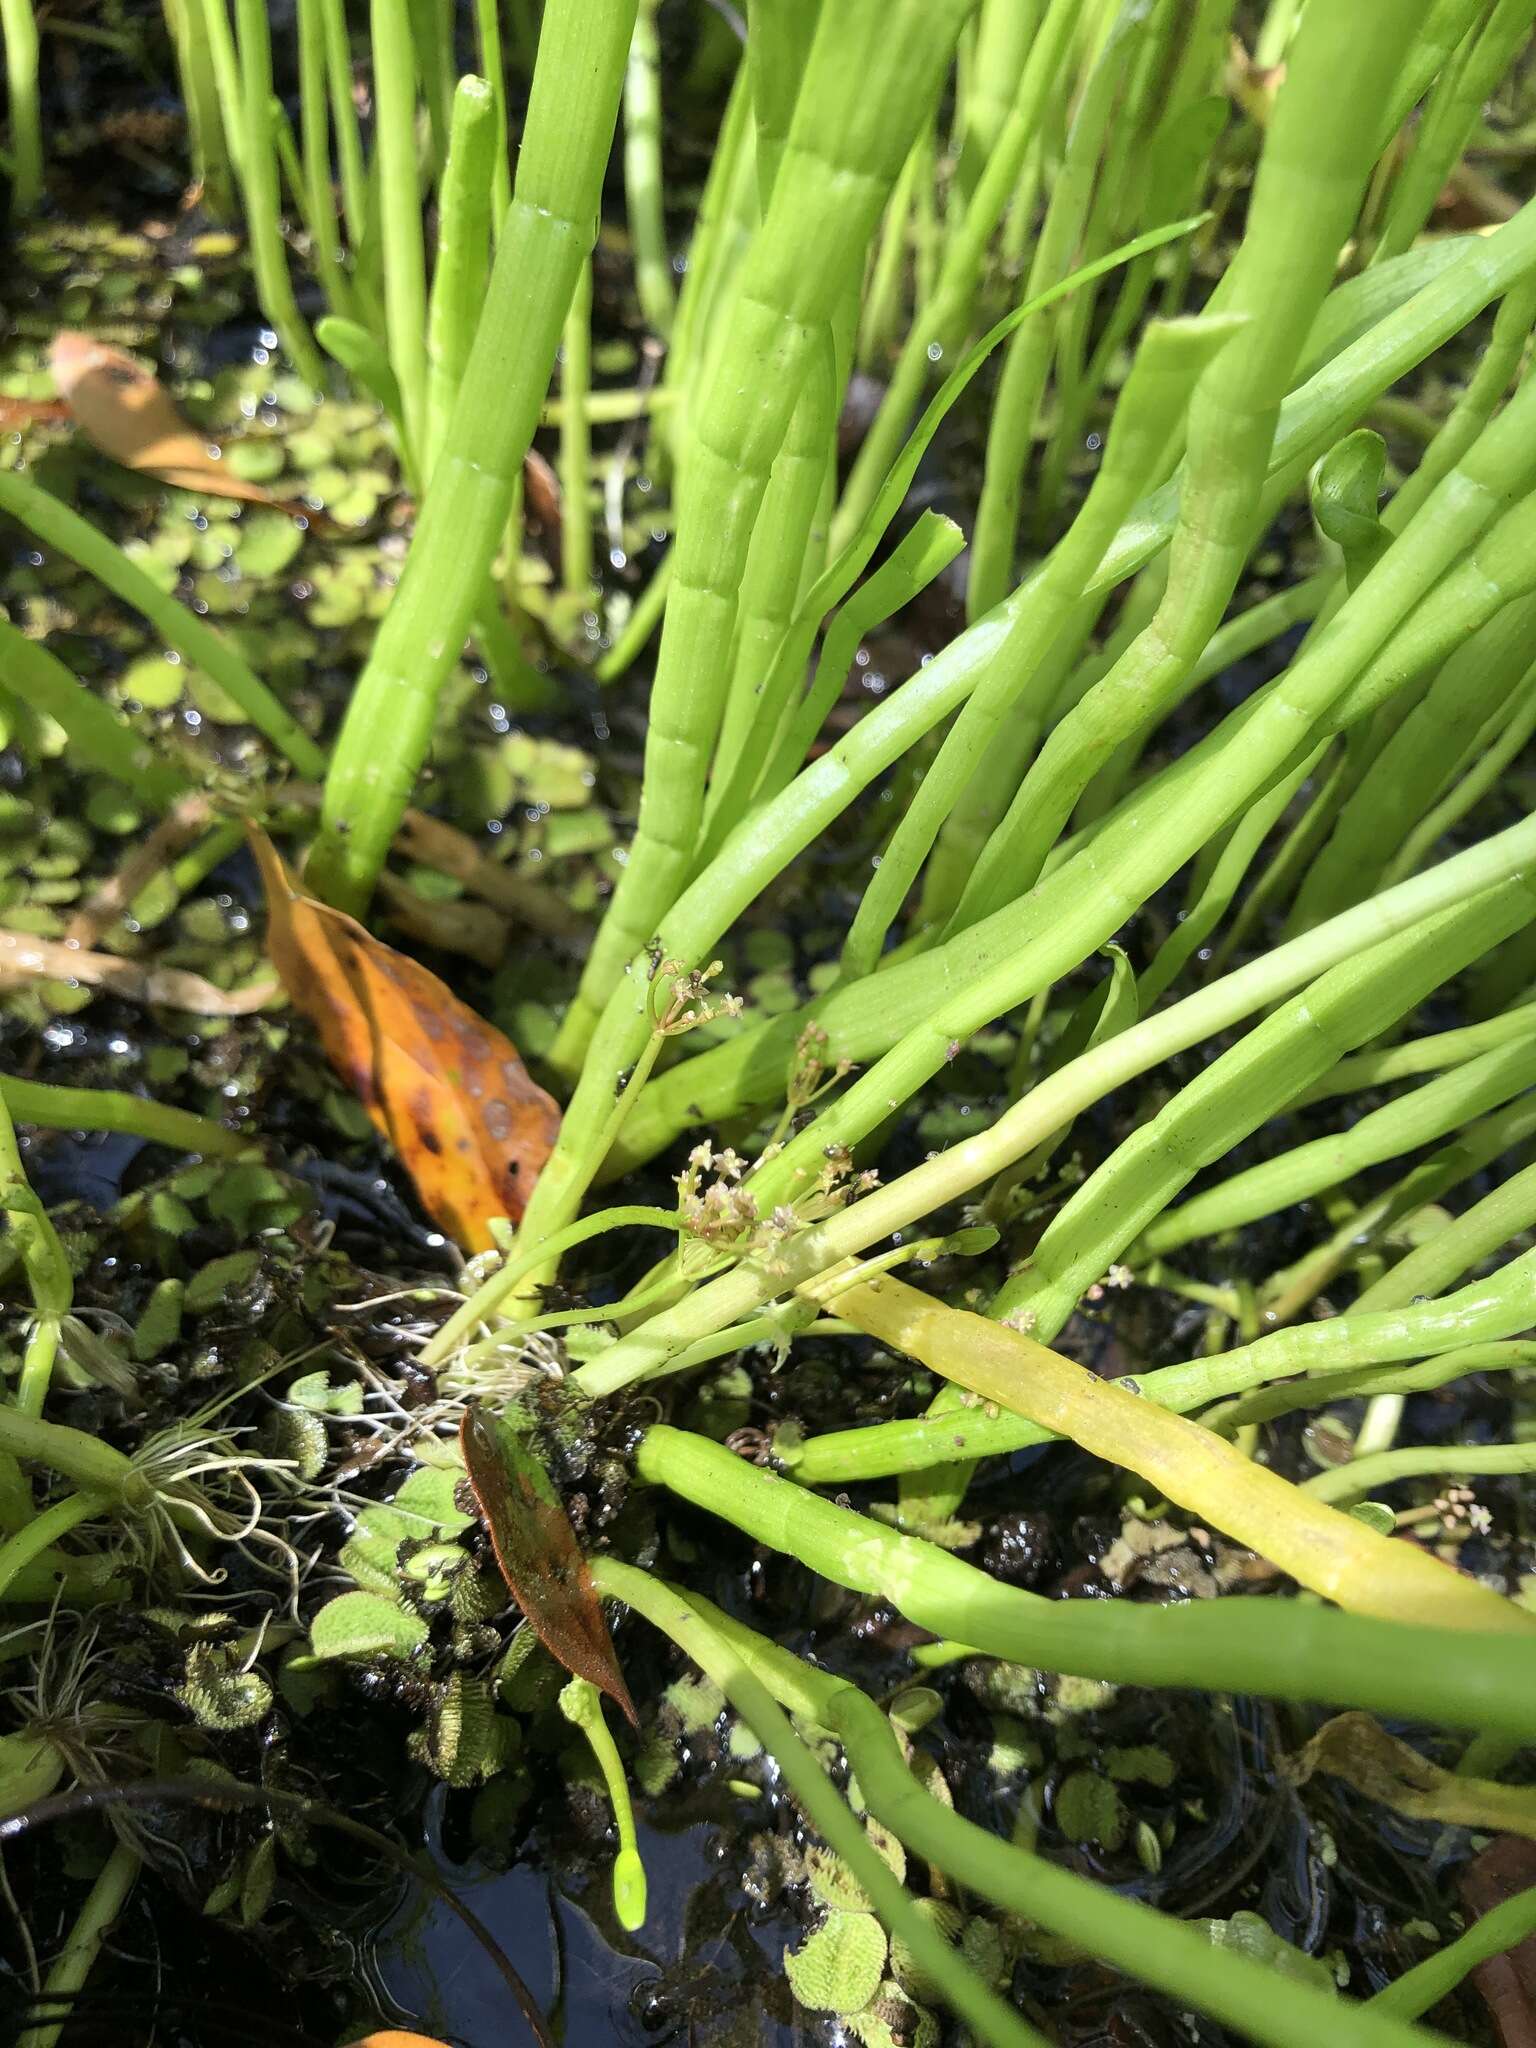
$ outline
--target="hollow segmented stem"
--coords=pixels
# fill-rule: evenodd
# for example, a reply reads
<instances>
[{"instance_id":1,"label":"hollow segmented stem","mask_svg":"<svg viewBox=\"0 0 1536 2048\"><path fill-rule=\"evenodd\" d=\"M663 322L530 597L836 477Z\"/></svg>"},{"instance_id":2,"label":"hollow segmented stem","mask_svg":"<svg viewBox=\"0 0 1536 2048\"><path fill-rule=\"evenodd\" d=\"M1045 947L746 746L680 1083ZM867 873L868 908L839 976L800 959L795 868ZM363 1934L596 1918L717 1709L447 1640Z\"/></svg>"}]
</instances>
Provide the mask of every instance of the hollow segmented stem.
<instances>
[{"instance_id":1,"label":"hollow segmented stem","mask_svg":"<svg viewBox=\"0 0 1536 2048\"><path fill-rule=\"evenodd\" d=\"M1536 1635L1530 1616L1519 1616L1518 1632L1475 1634L1456 1628L1425 1628L1291 1602L1235 1597L1165 1609L1126 1602L1050 1601L998 1583L956 1557L749 1465L715 1443L657 1424L640 1439L637 1473L850 1590L890 1603L918 1625L1010 1661L1129 1684L1250 1692L1277 1698L1338 1702L1464 1728L1500 1727L1528 1738L1535 1728Z\"/></svg>"},{"instance_id":2,"label":"hollow segmented stem","mask_svg":"<svg viewBox=\"0 0 1536 2048\"><path fill-rule=\"evenodd\" d=\"M545 12L513 203L502 228L486 300L402 578L351 697L326 786L321 832L306 873L317 893L353 912L364 908L427 752L442 684L456 661L505 528L514 488L536 424L574 284L594 240L601 182L611 144L636 0L552 0Z\"/></svg>"}]
</instances>

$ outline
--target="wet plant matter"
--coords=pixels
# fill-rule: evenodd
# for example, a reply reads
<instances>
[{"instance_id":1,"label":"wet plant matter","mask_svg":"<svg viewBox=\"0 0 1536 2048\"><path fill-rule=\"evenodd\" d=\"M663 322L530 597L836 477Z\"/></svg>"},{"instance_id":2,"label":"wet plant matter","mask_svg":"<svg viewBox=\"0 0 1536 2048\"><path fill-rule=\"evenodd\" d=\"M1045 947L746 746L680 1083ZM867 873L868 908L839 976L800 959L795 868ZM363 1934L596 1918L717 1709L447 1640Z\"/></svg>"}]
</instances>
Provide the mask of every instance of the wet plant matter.
<instances>
[{"instance_id":1,"label":"wet plant matter","mask_svg":"<svg viewBox=\"0 0 1536 2048\"><path fill-rule=\"evenodd\" d=\"M923 2042L1526 2039L1536 1639L1526 1502L1536 1286L1531 937L1536 265L1528 0L829 0L408 6L121 5L100 22L6 0L7 155L17 296L3 367L0 874L0 1178L9 1345L0 1437L5 1987L27 2048L89 2040L106 2001L199 2041L265 2022L348 2043L390 2019L442 2037ZM444 1881L516 1967L465 1992ZM183 1999L186 1981L232 1952L293 2000ZM395 1836L430 1884L377 1847L343 1855L327 1814ZM126 77L154 77L169 112L156 136L122 112ZM118 150L117 222L102 225L87 168Z\"/></svg>"}]
</instances>

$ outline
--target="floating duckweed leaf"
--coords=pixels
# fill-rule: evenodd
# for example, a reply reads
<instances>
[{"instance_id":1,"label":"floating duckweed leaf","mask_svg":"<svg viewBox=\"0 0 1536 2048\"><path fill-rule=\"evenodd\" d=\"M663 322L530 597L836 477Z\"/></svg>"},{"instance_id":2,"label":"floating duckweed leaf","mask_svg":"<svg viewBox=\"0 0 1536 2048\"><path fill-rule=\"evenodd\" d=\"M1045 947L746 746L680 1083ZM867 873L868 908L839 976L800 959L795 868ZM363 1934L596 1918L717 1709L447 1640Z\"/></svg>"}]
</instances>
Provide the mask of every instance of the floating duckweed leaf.
<instances>
[{"instance_id":1,"label":"floating duckweed leaf","mask_svg":"<svg viewBox=\"0 0 1536 2048\"><path fill-rule=\"evenodd\" d=\"M563 1506L542 1464L516 1431L476 1403L465 1410L460 1437L466 1468L504 1578L542 1642L566 1669L607 1693L637 1728L639 1724L585 1560Z\"/></svg>"},{"instance_id":2,"label":"floating duckweed leaf","mask_svg":"<svg viewBox=\"0 0 1536 2048\"><path fill-rule=\"evenodd\" d=\"M1291 1979L1331 1992L1338 1990L1331 1967L1324 1961L1307 1955L1280 1937L1258 1913L1242 1908L1227 1919L1198 1919L1188 1923L1206 1936L1214 1947L1236 1951Z\"/></svg>"},{"instance_id":3,"label":"floating duckweed leaf","mask_svg":"<svg viewBox=\"0 0 1536 2048\"><path fill-rule=\"evenodd\" d=\"M1110 1777L1117 1782L1142 1782L1165 1789L1173 1784L1175 1773L1173 1759L1167 1752L1153 1745L1137 1745L1110 1749L1104 1754L1103 1763Z\"/></svg>"},{"instance_id":4,"label":"floating duckweed leaf","mask_svg":"<svg viewBox=\"0 0 1536 2048\"><path fill-rule=\"evenodd\" d=\"M423 1760L447 1783L462 1790L493 1774L500 1760L500 1737L490 1689L486 1682L459 1671L452 1674L429 1717L422 1744Z\"/></svg>"},{"instance_id":5,"label":"floating duckweed leaf","mask_svg":"<svg viewBox=\"0 0 1536 2048\"><path fill-rule=\"evenodd\" d=\"M831 1911L798 1950L785 1952L784 1961L789 1983L798 2002L809 2009L847 2014L860 2012L873 1999L882 1981L887 1953L887 1938L878 1921L868 1912Z\"/></svg>"},{"instance_id":6,"label":"floating duckweed leaf","mask_svg":"<svg viewBox=\"0 0 1536 2048\"><path fill-rule=\"evenodd\" d=\"M1388 1504L1375 1500L1365 1500L1355 1504L1345 1512L1382 1535L1393 1535L1396 1527L1396 1513Z\"/></svg>"},{"instance_id":7,"label":"floating duckweed leaf","mask_svg":"<svg viewBox=\"0 0 1536 2048\"><path fill-rule=\"evenodd\" d=\"M319 1610L310 1629L313 1654L322 1659L371 1656L380 1654L407 1657L426 1641L428 1630L421 1618L379 1594L362 1591L342 1594Z\"/></svg>"},{"instance_id":8,"label":"floating duckweed leaf","mask_svg":"<svg viewBox=\"0 0 1536 2048\"><path fill-rule=\"evenodd\" d=\"M258 1271L261 1257L259 1250L247 1249L212 1260L198 1270L187 1284L184 1296L184 1307L193 1314L201 1314L227 1302L229 1297L248 1284Z\"/></svg>"},{"instance_id":9,"label":"floating duckweed leaf","mask_svg":"<svg viewBox=\"0 0 1536 2048\"><path fill-rule=\"evenodd\" d=\"M306 1482L315 1479L325 1467L329 1448L325 1424L319 1415L299 1408L275 1408L263 1420L256 1440L263 1455L289 1463L296 1478Z\"/></svg>"},{"instance_id":10,"label":"floating duckweed leaf","mask_svg":"<svg viewBox=\"0 0 1536 2048\"><path fill-rule=\"evenodd\" d=\"M355 1382L344 1382L333 1387L328 1373L323 1370L302 1376L289 1384L285 1398L289 1403L313 1413L351 1416L361 1413L364 1404L362 1387Z\"/></svg>"},{"instance_id":11,"label":"floating duckweed leaf","mask_svg":"<svg viewBox=\"0 0 1536 2048\"><path fill-rule=\"evenodd\" d=\"M939 1983L918 1960L904 1939L898 1938L891 1942L890 1962L892 1975L903 1992L920 2001L936 2001L940 1995ZM952 1944L958 1941L965 1925L965 1916L958 1906L949 1901L930 1898L920 1898L913 1901L915 1909L944 1939Z\"/></svg>"},{"instance_id":12,"label":"floating duckweed leaf","mask_svg":"<svg viewBox=\"0 0 1536 2048\"><path fill-rule=\"evenodd\" d=\"M358 1094L376 1127L390 1139L433 1218L465 1248L482 1251L493 1244L488 1222L499 1215L518 1220L559 1128L559 1107L529 1077L514 1046L418 963L373 939L360 923L296 891L270 841L252 827L251 836L269 907L268 951L293 1003L314 1023L329 1062Z\"/></svg>"},{"instance_id":13,"label":"floating duckweed leaf","mask_svg":"<svg viewBox=\"0 0 1536 2048\"><path fill-rule=\"evenodd\" d=\"M429 1533L425 1525L449 1535L460 1533L473 1525L474 1517L458 1506L456 1497L463 1476L457 1467L422 1467L412 1470L390 1503L393 1513L405 1518L413 1537Z\"/></svg>"},{"instance_id":14,"label":"floating duckweed leaf","mask_svg":"<svg viewBox=\"0 0 1536 2048\"><path fill-rule=\"evenodd\" d=\"M200 1726L221 1732L253 1727L264 1719L272 1706L272 1688L259 1671L242 1669L229 1647L200 1642L188 1651L183 1682L176 1693Z\"/></svg>"},{"instance_id":15,"label":"floating duckweed leaf","mask_svg":"<svg viewBox=\"0 0 1536 2048\"><path fill-rule=\"evenodd\" d=\"M1117 1850L1124 1838L1127 1817L1123 1803L1113 1784L1093 1771L1082 1770L1071 1773L1058 1788L1054 1801L1054 1816L1058 1825L1069 1840L1075 1843L1095 1843L1107 1851Z\"/></svg>"},{"instance_id":16,"label":"floating duckweed leaf","mask_svg":"<svg viewBox=\"0 0 1536 2048\"><path fill-rule=\"evenodd\" d=\"M249 1928L259 1923L269 1909L274 1893L277 1873L276 1864L276 1837L269 1835L259 1841L247 1859L241 1876L239 1896L239 1911L242 1925Z\"/></svg>"},{"instance_id":17,"label":"floating duckweed leaf","mask_svg":"<svg viewBox=\"0 0 1536 2048\"><path fill-rule=\"evenodd\" d=\"M994 1922L978 1914L966 1920L961 1937L962 1952L977 1974L995 1989L1001 1989L1008 1971L1008 1954L1001 1934Z\"/></svg>"},{"instance_id":18,"label":"floating duckweed leaf","mask_svg":"<svg viewBox=\"0 0 1536 2048\"><path fill-rule=\"evenodd\" d=\"M845 1862L829 1849L812 1844L805 1851L806 1875L813 1894L819 1904L836 1909L867 1912L872 1909L869 1898Z\"/></svg>"}]
</instances>

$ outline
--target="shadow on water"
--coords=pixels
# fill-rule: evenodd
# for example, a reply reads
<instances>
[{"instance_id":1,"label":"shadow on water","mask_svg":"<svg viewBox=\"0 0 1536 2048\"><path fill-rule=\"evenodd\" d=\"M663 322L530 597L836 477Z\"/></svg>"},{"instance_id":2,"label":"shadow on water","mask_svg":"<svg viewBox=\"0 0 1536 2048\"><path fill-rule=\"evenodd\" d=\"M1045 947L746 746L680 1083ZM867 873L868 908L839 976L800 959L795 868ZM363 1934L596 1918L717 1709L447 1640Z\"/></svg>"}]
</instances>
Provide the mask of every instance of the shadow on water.
<instances>
[{"instance_id":1,"label":"shadow on water","mask_svg":"<svg viewBox=\"0 0 1536 2048\"><path fill-rule=\"evenodd\" d=\"M549 1843L546 1854L498 1873L454 1863L445 1852L441 1802L429 1828L428 1845L436 1870L483 1922L528 1984L557 2041L571 2048L660 2048L673 2043L704 2048L788 2048L806 2036L792 2025L781 1957L803 1930L791 1916L764 1915L724 1873L731 1867L730 1838L708 1820L668 1833L639 1822L639 1836L649 1884L647 1923L636 1936L619 1932L608 1904L606 1866L591 1863L586 1845ZM522 2038L504 1992L466 1926L438 1898L408 1892L372 1940L366 1966L370 1988L384 2010L399 2012L459 2048L497 2048Z\"/></svg>"}]
</instances>

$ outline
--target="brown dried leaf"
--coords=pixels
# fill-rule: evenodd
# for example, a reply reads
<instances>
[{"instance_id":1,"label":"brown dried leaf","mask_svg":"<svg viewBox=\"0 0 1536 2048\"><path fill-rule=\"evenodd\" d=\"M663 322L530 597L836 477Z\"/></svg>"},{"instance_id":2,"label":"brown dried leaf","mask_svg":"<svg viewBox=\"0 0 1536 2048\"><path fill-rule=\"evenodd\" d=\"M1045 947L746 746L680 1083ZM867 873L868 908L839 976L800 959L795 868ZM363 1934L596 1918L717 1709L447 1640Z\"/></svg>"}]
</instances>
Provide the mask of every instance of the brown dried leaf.
<instances>
[{"instance_id":1,"label":"brown dried leaf","mask_svg":"<svg viewBox=\"0 0 1536 2048\"><path fill-rule=\"evenodd\" d=\"M1536 1839L1536 1789L1456 1774L1437 1765L1380 1726L1367 1712L1351 1711L1332 1717L1284 1767L1292 1782L1303 1783L1317 1772L1340 1778L1366 1797L1411 1817L1488 1830L1501 1829Z\"/></svg>"},{"instance_id":2,"label":"brown dried leaf","mask_svg":"<svg viewBox=\"0 0 1536 2048\"><path fill-rule=\"evenodd\" d=\"M299 512L313 523L312 514L231 473L220 453L184 419L154 375L125 352L82 333L65 330L56 335L50 349L50 367L67 413L100 451L129 470L158 477L175 488Z\"/></svg>"},{"instance_id":3,"label":"brown dried leaf","mask_svg":"<svg viewBox=\"0 0 1536 2048\"><path fill-rule=\"evenodd\" d=\"M479 1403L468 1405L461 1424L460 1441L468 1477L505 1581L545 1647L566 1669L604 1691L638 1728L638 1717L618 1664L610 1634L584 1558L563 1505L543 1465L520 1435Z\"/></svg>"},{"instance_id":4,"label":"brown dried leaf","mask_svg":"<svg viewBox=\"0 0 1536 2048\"><path fill-rule=\"evenodd\" d=\"M268 952L294 1005L315 1025L330 1064L360 1098L377 1128L390 1139L429 1213L461 1246L474 1251L491 1247L490 1219L502 1215L518 1221L559 1129L560 1112L554 1100L531 1080L514 1046L420 964L378 942L358 922L296 890L270 841L255 826L249 829L269 908Z\"/></svg>"},{"instance_id":5,"label":"brown dried leaf","mask_svg":"<svg viewBox=\"0 0 1536 2048\"><path fill-rule=\"evenodd\" d=\"M0 988L38 978L103 987L124 998L205 1015L244 1015L260 1008L277 993L277 983L267 980L226 991L187 969L153 967L58 940L44 939L30 933L0 929Z\"/></svg>"},{"instance_id":6,"label":"brown dried leaf","mask_svg":"<svg viewBox=\"0 0 1536 2048\"><path fill-rule=\"evenodd\" d=\"M1501 1954L1487 1958L1473 1969L1470 1980L1486 2003L1501 2048L1532 2048L1536 2041L1536 1935L1528 1935ZM1499 1835L1461 1871L1458 1883L1462 1900L1472 1918L1479 1918L1536 1883L1536 1845L1515 1835Z\"/></svg>"}]
</instances>

